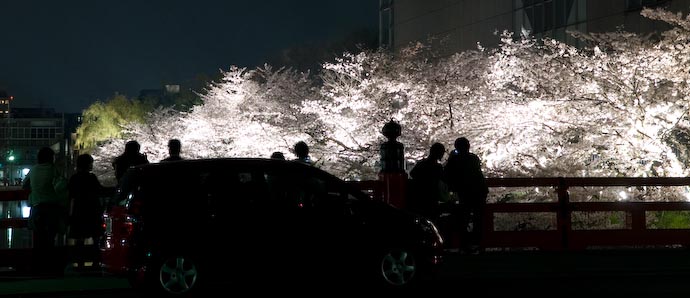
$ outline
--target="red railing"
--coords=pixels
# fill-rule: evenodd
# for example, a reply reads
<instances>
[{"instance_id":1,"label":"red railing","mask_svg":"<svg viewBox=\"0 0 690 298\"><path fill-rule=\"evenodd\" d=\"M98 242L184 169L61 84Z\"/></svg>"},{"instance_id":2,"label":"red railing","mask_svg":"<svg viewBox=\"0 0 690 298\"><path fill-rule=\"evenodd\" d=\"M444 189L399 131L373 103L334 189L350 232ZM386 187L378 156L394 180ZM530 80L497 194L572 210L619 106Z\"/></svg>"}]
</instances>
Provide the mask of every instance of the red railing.
<instances>
[{"instance_id":1,"label":"red railing","mask_svg":"<svg viewBox=\"0 0 690 298\"><path fill-rule=\"evenodd\" d=\"M532 247L544 250L578 250L590 247L619 246L666 246L677 245L690 246L690 228L660 229L650 229L647 225L647 212L660 211L690 211L690 202L571 202L569 190L574 187L607 187L690 186L690 177L675 177L673 178L488 178L488 184L492 192L497 188L524 188L545 187L553 189L556 197L551 202L527 203L489 203L485 209L482 244L483 248L517 248ZM554 215L556 223L552 229L534 230L518 230L496 231L495 226L496 215L502 213L544 213ZM625 227L616 229L599 229L595 227L584 229L573 229L572 214L576 212L588 213L601 212L625 212ZM381 189L381 182L374 181L358 184L362 188L376 194L376 189Z\"/></svg>"},{"instance_id":2,"label":"red railing","mask_svg":"<svg viewBox=\"0 0 690 298\"><path fill-rule=\"evenodd\" d=\"M0 238L2 246L0 249L0 267L12 267L18 270L28 267L31 254L30 250L31 244L31 238L25 239L30 232L28 229L28 219L22 217L21 203L28 200L28 191L20 189L6 189L0 191L0 203L3 211L0 215ZM4 210L10 206L9 202L16 202L16 206L11 206L20 210ZM14 214L14 217L6 218L7 214Z\"/></svg>"},{"instance_id":3,"label":"red railing","mask_svg":"<svg viewBox=\"0 0 690 298\"><path fill-rule=\"evenodd\" d=\"M19 202L28 200L28 191L21 189L12 189L10 190L0 190L0 202L6 202L15 201ZM0 229L17 228L28 228L28 218L16 217L14 218L0 218ZM18 210L18 213L21 214L21 210ZM4 214L0 214L0 216L4 216Z\"/></svg>"}]
</instances>

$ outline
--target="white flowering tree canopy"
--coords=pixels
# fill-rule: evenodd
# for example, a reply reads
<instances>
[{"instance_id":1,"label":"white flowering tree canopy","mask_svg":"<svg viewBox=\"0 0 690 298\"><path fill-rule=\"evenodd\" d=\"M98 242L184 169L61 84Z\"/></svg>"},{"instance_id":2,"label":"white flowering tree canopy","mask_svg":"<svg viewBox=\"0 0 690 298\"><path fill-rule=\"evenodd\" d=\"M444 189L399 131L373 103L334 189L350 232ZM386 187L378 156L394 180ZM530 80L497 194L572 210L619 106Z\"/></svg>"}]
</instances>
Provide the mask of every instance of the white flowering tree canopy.
<instances>
[{"instance_id":1,"label":"white flowering tree canopy","mask_svg":"<svg viewBox=\"0 0 690 298\"><path fill-rule=\"evenodd\" d=\"M690 131L689 105L690 101L690 21L685 17L662 10L643 10L643 16L672 24L672 29L653 39L625 32L574 34L589 46L576 48L555 40L517 39L505 32L500 47L461 52L450 56L436 56L428 45L414 44L398 53L371 51L344 54L334 61L324 63L318 75L267 66L251 69L232 67L223 73L222 80L210 84L201 96L202 102L186 113L161 108L151 112L144 124L126 125L126 137L102 145L96 152L97 174L108 177L112 159L122 151L125 140L137 139L152 163L167 157L167 140L174 138L182 140L182 155L186 158L226 157L268 157L273 151L281 151L290 159L292 145L301 140L309 143L311 156L318 166L346 179L375 179L378 170L379 146L385 140L379 131L392 118L401 125L407 163L411 164L427 155L431 143L442 142L450 150L456 137L465 136L471 141L471 150L480 156L487 175L496 177L575 176L683 176L688 174Z\"/></svg>"}]
</instances>

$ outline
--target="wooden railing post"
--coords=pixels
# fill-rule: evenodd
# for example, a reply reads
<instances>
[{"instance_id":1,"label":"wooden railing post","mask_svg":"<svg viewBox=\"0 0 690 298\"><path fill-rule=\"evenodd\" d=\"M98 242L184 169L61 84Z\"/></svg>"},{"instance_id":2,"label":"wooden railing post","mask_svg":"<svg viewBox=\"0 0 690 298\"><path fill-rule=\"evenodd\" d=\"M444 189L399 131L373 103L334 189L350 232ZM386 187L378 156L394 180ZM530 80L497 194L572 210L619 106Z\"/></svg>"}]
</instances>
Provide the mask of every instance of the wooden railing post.
<instances>
[{"instance_id":1,"label":"wooden railing post","mask_svg":"<svg viewBox=\"0 0 690 298\"><path fill-rule=\"evenodd\" d=\"M561 233L561 247L564 251L570 249L569 237L571 233L572 229L572 225L569 199L568 186L564 178L559 176L558 181L557 191L558 195L558 205L557 222L558 228Z\"/></svg>"},{"instance_id":2,"label":"wooden railing post","mask_svg":"<svg viewBox=\"0 0 690 298\"><path fill-rule=\"evenodd\" d=\"M646 223L645 210L639 206L632 205L638 208L633 208L630 213L632 218L631 227L632 231L642 231L646 229ZM636 204L634 203L629 203L632 204Z\"/></svg>"}]
</instances>

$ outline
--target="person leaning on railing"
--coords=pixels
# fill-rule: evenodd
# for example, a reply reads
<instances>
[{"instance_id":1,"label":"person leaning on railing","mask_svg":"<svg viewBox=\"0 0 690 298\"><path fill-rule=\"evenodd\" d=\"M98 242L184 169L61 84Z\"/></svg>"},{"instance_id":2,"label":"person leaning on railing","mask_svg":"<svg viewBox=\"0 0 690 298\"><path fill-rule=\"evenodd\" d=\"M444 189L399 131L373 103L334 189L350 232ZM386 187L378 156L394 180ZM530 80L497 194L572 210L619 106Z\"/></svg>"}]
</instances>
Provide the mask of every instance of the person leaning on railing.
<instances>
[{"instance_id":1,"label":"person leaning on railing","mask_svg":"<svg viewBox=\"0 0 690 298\"><path fill-rule=\"evenodd\" d=\"M54 251L58 234L65 232L68 200L67 191L67 182L60 170L54 164L54 152L51 148L43 147L38 151L38 163L31 168L24 181L23 188L29 191L29 204L31 208L29 219L29 228L33 230L33 240L34 254L32 268L40 273L58 273L57 269L62 269Z\"/></svg>"}]
</instances>

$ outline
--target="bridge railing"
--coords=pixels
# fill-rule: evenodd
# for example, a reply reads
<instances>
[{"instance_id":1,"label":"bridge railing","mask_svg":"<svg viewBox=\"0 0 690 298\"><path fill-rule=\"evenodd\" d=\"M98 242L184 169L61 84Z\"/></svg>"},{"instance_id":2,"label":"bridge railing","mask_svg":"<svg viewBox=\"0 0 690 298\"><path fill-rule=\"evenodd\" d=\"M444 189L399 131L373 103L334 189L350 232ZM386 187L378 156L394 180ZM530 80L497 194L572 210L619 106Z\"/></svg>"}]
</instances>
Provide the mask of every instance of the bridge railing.
<instances>
[{"instance_id":1,"label":"bridge railing","mask_svg":"<svg viewBox=\"0 0 690 298\"><path fill-rule=\"evenodd\" d=\"M30 250L32 246L32 236L31 232L28 228L28 218L29 214L28 201L28 191L22 189L18 187L11 187L0 190L0 267L14 267L29 266Z\"/></svg>"},{"instance_id":2,"label":"bridge railing","mask_svg":"<svg viewBox=\"0 0 690 298\"><path fill-rule=\"evenodd\" d=\"M654 178L611 178L598 177L594 178L487 178L490 189L489 202L485 208L482 244L483 248L536 248L544 250L577 250L595 247L617 247L672 246L677 245L690 246L690 226L670 228L651 228L650 220L656 212L690 212L690 203L673 198L661 198L674 201L639 201L635 198L619 197L609 201L602 201L600 196L594 202L592 196L571 200L571 193L574 189L579 193L584 188L599 189L599 193L616 188L630 188L637 189L673 187L690 187L690 177ZM544 227L524 226L519 225L506 227L503 219L520 217L539 218L548 222ZM528 188L537 191L542 188L541 195L522 194L522 199L530 202L505 202L504 198L515 190ZM597 217L607 219L619 217L620 222L612 227L602 227L579 219L573 220L574 216L580 218ZM379 181L369 181L360 185L365 190ZM458 243L461 239L450 243Z\"/></svg>"}]
</instances>

